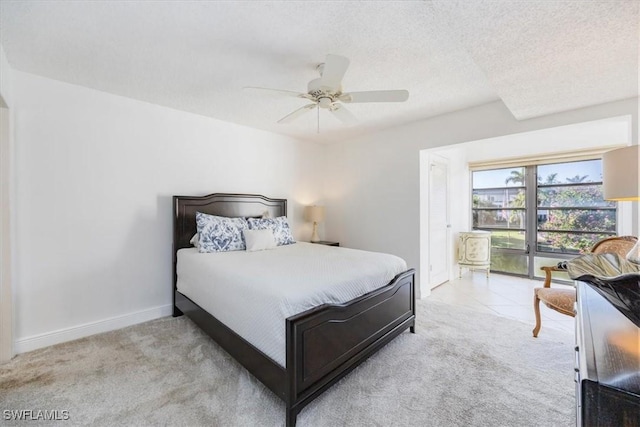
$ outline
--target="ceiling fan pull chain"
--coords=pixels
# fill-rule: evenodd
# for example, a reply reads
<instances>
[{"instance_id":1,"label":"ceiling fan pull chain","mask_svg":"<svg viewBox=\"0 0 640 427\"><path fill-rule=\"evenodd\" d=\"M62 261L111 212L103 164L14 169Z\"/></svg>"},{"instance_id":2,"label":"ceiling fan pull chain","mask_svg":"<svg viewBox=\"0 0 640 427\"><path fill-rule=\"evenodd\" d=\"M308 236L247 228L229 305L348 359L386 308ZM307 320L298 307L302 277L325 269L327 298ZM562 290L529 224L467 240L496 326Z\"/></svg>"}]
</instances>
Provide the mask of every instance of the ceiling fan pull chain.
<instances>
[{"instance_id":1,"label":"ceiling fan pull chain","mask_svg":"<svg viewBox=\"0 0 640 427\"><path fill-rule=\"evenodd\" d=\"M320 128L319 124L320 114L320 107L318 103L317 108L317 132L319 135Z\"/></svg>"}]
</instances>

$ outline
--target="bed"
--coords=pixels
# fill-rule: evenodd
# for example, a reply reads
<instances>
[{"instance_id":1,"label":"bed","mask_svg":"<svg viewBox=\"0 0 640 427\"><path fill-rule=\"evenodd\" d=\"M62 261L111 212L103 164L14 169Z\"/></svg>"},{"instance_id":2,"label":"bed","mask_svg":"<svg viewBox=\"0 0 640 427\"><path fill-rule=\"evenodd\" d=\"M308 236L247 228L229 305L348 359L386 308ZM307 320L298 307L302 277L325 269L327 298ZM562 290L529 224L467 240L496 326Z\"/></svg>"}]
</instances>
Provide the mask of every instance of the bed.
<instances>
[{"instance_id":1,"label":"bed","mask_svg":"<svg viewBox=\"0 0 640 427\"><path fill-rule=\"evenodd\" d=\"M415 309L414 270L410 269L399 273L387 283L352 300L337 304L325 304L311 308L286 318L282 326L284 345L282 359L259 348L246 337L247 333L240 334L216 317L216 313L211 313L178 290L178 252L183 260L189 252L184 250L192 247L190 240L196 232L195 212L228 217L259 217L266 212L272 217L287 216L287 203L286 199L272 199L259 195L237 194L213 194L205 196L173 196L174 216L173 273L174 316L186 315L261 382L286 403L286 426L295 426L297 414L309 403L394 338L408 329L415 333ZM321 250L340 249L326 247Z\"/></svg>"}]
</instances>

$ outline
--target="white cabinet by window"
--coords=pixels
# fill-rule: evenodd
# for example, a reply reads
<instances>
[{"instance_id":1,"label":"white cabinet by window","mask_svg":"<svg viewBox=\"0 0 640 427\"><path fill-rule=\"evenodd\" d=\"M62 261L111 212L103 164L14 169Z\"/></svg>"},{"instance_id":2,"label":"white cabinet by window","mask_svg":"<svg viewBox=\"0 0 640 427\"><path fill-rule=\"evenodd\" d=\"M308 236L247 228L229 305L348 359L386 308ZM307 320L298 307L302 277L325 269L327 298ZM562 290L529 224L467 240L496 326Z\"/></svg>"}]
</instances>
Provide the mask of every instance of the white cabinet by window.
<instances>
[{"instance_id":1,"label":"white cabinet by window","mask_svg":"<svg viewBox=\"0 0 640 427\"><path fill-rule=\"evenodd\" d=\"M462 274L462 268L465 267L471 270L476 269L485 269L487 277L489 277L491 248L491 233L486 231L481 231L477 230L468 232L461 232L459 236L458 258L459 270L459 278Z\"/></svg>"}]
</instances>

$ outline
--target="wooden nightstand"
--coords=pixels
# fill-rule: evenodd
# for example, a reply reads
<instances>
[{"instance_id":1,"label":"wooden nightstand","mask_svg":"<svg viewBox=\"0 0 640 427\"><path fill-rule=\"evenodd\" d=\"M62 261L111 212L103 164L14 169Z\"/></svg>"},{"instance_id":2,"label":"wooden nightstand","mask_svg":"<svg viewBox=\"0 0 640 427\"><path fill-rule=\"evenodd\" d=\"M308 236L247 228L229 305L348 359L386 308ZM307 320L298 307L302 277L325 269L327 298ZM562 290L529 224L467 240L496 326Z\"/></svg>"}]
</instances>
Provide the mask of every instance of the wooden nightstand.
<instances>
[{"instance_id":1,"label":"wooden nightstand","mask_svg":"<svg viewBox=\"0 0 640 427\"><path fill-rule=\"evenodd\" d=\"M320 244L329 246L333 246L338 247L340 246L339 242L325 241L319 241L315 242L310 242L316 244Z\"/></svg>"}]
</instances>

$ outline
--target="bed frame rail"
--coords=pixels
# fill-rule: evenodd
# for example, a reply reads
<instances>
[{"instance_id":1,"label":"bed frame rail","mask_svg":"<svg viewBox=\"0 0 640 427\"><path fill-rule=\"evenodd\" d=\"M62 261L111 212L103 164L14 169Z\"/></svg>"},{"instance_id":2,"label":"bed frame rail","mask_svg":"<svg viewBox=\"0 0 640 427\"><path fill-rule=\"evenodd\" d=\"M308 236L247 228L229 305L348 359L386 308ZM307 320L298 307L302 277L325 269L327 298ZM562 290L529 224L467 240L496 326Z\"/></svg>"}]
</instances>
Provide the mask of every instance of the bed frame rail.
<instances>
[{"instance_id":1,"label":"bed frame rail","mask_svg":"<svg viewBox=\"0 0 640 427\"><path fill-rule=\"evenodd\" d=\"M175 299L177 308L188 317L230 355L280 398L286 401L288 390L286 384L286 370L221 322L178 291L175 291Z\"/></svg>"}]
</instances>

